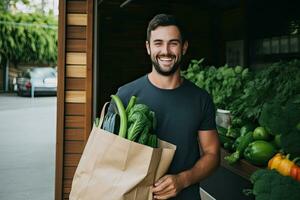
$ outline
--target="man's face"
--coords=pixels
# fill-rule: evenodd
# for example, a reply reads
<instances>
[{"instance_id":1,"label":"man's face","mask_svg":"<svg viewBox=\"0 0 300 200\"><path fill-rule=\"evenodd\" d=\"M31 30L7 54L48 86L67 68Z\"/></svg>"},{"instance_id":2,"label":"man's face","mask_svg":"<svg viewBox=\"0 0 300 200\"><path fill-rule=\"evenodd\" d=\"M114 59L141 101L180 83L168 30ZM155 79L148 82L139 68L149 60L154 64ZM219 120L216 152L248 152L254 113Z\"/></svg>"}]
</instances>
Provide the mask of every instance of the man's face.
<instances>
[{"instance_id":1,"label":"man's face","mask_svg":"<svg viewBox=\"0 0 300 200\"><path fill-rule=\"evenodd\" d=\"M146 41L146 45L147 51L151 58L152 63L155 69L158 73L162 75L167 76L174 74L178 70L182 57L185 53L189 44L186 41L183 45L180 32L176 26L170 25L172 26L158 26L155 30L151 31L150 42Z\"/></svg>"}]
</instances>

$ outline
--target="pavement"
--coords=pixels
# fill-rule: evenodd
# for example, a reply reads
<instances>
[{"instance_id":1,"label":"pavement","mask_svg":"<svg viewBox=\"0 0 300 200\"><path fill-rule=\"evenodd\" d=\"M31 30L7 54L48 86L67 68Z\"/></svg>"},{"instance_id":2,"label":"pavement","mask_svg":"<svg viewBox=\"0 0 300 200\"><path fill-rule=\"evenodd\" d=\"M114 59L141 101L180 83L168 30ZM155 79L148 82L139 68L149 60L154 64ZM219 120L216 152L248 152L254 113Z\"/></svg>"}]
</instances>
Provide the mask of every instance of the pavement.
<instances>
[{"instance_id":1,"label":"pavement","mask_svg":"<svg viewBox=\"0 0 300 200\"><path fill-rule=\"evenodd\" d=\"M19 97L14 94L2 94L0 96L0 200L54 200L54 194L55 161L56 127L56 97L37 97L33 98L27 97Z\"/></svg>"}]
</instances>

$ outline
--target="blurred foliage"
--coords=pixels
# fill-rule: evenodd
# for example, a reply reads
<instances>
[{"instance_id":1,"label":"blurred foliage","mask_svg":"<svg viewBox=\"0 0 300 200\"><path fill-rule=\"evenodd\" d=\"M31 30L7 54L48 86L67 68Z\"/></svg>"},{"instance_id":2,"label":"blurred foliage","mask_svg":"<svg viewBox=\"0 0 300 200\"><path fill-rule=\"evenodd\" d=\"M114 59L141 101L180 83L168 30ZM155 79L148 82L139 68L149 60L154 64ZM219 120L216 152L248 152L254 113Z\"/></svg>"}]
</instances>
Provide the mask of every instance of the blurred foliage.
<instances>
[{"instance_id":1,"label":"blurred foliage","mask_svg":"<svg viewBox=\"0 0 300 200\"><path fill-rule=\"evenodd\" d=\"M14 64L23 63L51 64L55 64L57 60L57 19L52 15L44 15L40 13L32 13L28 14L20 13L12 14L7 12L3 12L0 16L0 64L8 60Z\"/></svg>"}]
</instances>

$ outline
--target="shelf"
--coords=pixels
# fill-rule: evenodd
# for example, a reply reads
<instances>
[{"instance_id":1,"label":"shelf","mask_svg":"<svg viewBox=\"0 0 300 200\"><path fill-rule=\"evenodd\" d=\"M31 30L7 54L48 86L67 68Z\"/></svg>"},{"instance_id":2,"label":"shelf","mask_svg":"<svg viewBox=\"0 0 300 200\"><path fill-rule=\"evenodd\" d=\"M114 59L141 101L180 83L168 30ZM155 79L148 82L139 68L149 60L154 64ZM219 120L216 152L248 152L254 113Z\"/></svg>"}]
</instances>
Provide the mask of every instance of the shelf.
<instances>
[{"instance_id":1,"label":"shelf","mask_svg":"<svg viewBox=\"0 0 300 200\"><path fill-rule=\"evenodd\" d=\"M224 161L224 157L231 154L228 151L223 148L221 148L221 166L242 177L248 180L249 180L250 177L252 173L261 168L253 165L246 161L247 160L242 159L233 165L229 165L225 159Z\"/></svg>"}]
</instances>

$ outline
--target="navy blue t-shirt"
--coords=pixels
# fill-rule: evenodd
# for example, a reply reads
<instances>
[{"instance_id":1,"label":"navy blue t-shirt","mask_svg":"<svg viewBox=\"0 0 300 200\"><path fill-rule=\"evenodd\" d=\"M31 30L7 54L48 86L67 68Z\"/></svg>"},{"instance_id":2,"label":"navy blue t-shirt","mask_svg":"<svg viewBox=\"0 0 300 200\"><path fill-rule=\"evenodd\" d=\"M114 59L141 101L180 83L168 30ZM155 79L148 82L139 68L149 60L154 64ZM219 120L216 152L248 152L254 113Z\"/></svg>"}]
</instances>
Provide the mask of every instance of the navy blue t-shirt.
<instances>
[{"instance_id":1,"label":"navy blue t-shirt","mask_svg":"<svg viewBox=\"0 0 300 200\"><path fill-rule=\"evenodd\" d=\"M193 167L200 157L198 141L198 130L216 130L215 119L215 108L212 99L206 91L196 86L188 80L184 79L181 85L174 89L161 89L153 85L149 80L147 75L145 75L136 80L125 85L119 88L117 94L121 99L125 107L133 95L137 97L137 103L142 103L147 105L151 110L155 112L157 120L157 128L154 132L159 138L177 146L177 148L172 162L169 169L168 174L176 174ZM199 185L195 184L181 191L175 199L178 200L196 200L200 199L199 190ZM108 109L112 111L112 106Z\"/></svg>"}]
</instances>

